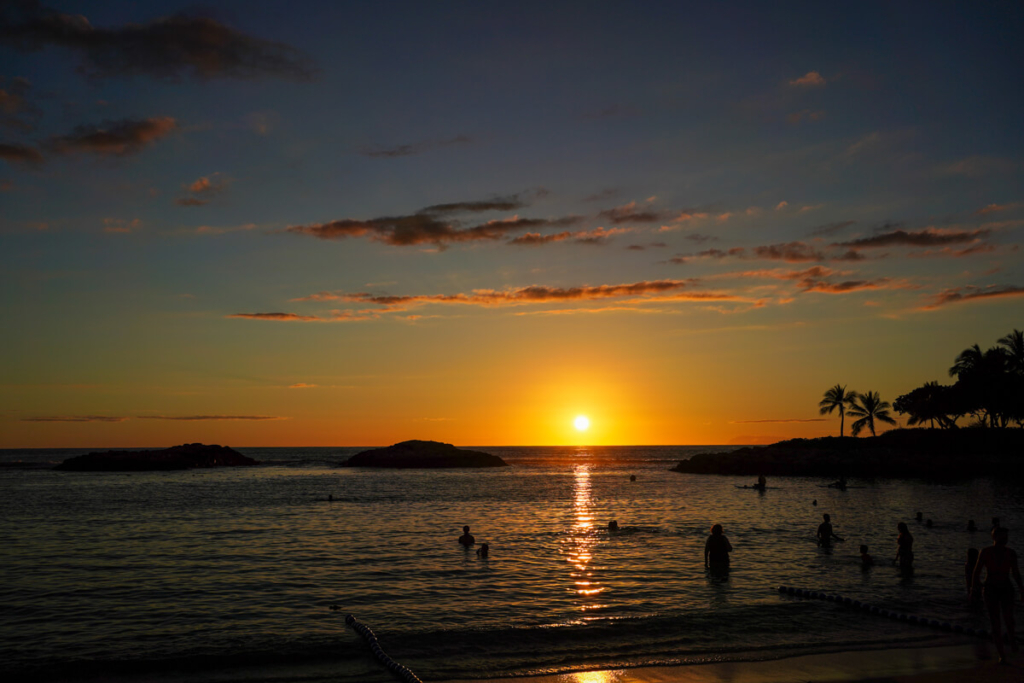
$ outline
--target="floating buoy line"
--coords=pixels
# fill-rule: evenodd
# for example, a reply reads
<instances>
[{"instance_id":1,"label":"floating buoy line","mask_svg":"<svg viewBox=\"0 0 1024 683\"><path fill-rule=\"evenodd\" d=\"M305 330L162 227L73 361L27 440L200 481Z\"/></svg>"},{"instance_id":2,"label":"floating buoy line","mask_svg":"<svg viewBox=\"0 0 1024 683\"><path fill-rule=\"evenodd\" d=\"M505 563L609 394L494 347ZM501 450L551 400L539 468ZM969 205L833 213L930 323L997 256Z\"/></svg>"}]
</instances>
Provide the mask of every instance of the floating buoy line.
<instances>
[{"instance_id":1,"label":"floating buoy line","mask_svg":"<svg viewBox=\"0 0 1024 683\"><path fill-rule=\"evenodd\" d=\"M376 658L397 676L408 683L422 683L421 679L409 669L394 660L384 652L371 629L355 618L351 613L345 617L346 624L350 626L365 639Z\"/></svg>"},{"instance_id":2,"label":"floating buoy line","mask_svg":"<svg viewBox=\"0 0 1024 683\"><path fill-rule=\"evenodd\" d=\"M788 586L779 586L778 591L781 594L810 599L817 599L843 605L871 614L902 622L928 627L939 630L987 639L991 636L986 629L976 629L933 619L924 618L883 608L836 594L802 589Z\"/></svg>"}]
</instances>

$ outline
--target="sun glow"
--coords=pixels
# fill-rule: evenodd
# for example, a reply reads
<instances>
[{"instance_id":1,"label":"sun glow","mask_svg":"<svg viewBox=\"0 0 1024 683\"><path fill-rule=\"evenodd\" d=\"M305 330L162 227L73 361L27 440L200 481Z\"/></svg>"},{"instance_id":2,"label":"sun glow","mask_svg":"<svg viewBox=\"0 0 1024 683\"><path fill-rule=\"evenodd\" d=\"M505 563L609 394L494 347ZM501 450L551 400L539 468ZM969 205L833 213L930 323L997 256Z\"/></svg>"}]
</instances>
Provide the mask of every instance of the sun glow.
<instances>
[{"instance_id":1,"label":"sun glow","mask_svg":"<svg viewBox=\"0 0 1024 683\"><path fill-rule=\"evenodd\" d=\"M589 428L590 424L590 420L586 416L580 415L575 418L574 423L575 428L579 431L585 431Z\"/></svg>"}]
</instances>

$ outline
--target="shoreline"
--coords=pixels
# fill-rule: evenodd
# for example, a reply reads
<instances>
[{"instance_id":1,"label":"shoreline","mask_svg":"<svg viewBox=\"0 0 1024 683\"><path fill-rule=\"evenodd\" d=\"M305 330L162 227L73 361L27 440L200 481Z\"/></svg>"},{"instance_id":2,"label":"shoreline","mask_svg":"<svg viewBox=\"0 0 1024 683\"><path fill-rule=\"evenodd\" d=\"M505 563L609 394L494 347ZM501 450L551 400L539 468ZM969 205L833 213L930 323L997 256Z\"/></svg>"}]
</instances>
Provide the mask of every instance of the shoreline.
<instances>
[{"instance_id":1,"label":"shoreline","mask_svg":"<svg viewBox=\"0 0 1024 683\"><path fill-rule=\"evenodd\" d=\"M581 671L569 673L489 678L449 679L439 683L790 683L798 681L859 681L913 683L949 683L982 679L988 683L1009 683L1024 679L1024 653L1019 652L1010 656L1009 665L998 665L995 647L983 640L968 644L919 647L902 647L872 650L847 650L831 653L808 654L754 661L733 661Z\"/></svg>"}]
</instances>

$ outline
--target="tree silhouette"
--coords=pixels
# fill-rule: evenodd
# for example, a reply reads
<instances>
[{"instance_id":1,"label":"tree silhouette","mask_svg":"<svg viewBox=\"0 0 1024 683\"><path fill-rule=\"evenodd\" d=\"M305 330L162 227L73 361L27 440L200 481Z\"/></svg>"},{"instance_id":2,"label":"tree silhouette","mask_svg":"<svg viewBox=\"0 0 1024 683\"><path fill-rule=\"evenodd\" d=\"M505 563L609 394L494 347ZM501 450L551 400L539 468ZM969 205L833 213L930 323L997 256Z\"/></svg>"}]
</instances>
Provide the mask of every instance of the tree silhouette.
<instances>
[{"instance_id":1,"label":"tree silhouette","mask_svg":"<svg viewBox=\"0 0 1024 683\"><path fill-rule=\"evenodd\" d=\"M999 339L997 343L1002 348L1003 352L1006 356L1007 364L1010 371L1019 375L1024 374L1024 331L1014 329L1011 333Z\"/></svg>"},{"instance_id":2,"label":"tree silhouette","mask_svg":"<svg viewBox=\"0 0 1024 683\"><path fill-rule=\"evenodd\" d=\"M954 364L949 370L949 375L959 377L962 375L978 368L983 364L985 354L977 343L960 353L955 360Z\"/></svg>"},{"instance_id":3,"label":"tree silhouette","mask_svg":"<svg viewBox=\"0 0 1024 683\"><path fill-rule=\"evenodd\" d=\"M819 403L819 414L832 414L834 410L838 409L841 423L840 428L840 436L843 437L845 414L846 407L854 405L854 400L856 396L856 392L847 392L845 387L838 384L825 392L822 399Z\"/></svg>"},{"instance_id":4,"label":"tree silhouette","mask_svg":"<svg viewBox=\"0 0 1024 683\"><path fill-rule=\"evenodd\" d=\"M855 399L848 409L849 415L860 418L852 423L851 428L853 436L857 436L865 426L870 429L872 436L876 436L875 424L876 420L890 424L897 424L889 413L890 403L880 400L879 392L868 392L861 394L855 394Z\"/></svg>"}]
</instances>

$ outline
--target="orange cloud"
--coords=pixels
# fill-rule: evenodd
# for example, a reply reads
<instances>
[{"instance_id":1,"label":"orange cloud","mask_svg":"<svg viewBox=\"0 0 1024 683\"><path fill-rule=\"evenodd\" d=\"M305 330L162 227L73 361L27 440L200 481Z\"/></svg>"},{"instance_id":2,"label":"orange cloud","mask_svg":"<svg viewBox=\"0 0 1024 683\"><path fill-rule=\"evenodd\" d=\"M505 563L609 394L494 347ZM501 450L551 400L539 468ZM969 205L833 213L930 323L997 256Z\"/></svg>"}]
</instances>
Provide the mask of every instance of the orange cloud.
<instances>
[{"instance_id":1,"label":"orange cloud","mask_svg":"<svg viewBox=\"0 0 1024 683\"><path fill-rule=\"evenodd\" d=\"M137 419L154 420L185 421L239 421L237 420L250 421L284 420L289 418L274 416L250 415L200 415L178 416L154 415L148 415L146 416L137 416Z\"/></svg>"},{"instance_id":2,"label":"orange cloud","mask_svg":"<svg viewBox=\"0 0 1024 683\"><path fill-rule=\"evenodd\" d=\"M857 248L870 248L894 246L939 246L974 242L986 237L992 232L988 229L980 229L968 231L938 229L930 227L919 231L912 231L898 230L876 234L868 237L837 243L833 246L839 246Z\"/></svg>"},{"instance_id":3,"label":"orange cloud","mask_svg":"<svg viewBox=\"0 0 1024 683\"><path fill-rule=\"evenodd\" d=\"M654 211L638 209L637 203L633 201L627 204L617 207L599 212L598 216L611 222L617 224L627 222L637 222L644 223L657 222L662 219L662 214Z\"/></svg>"},{"instance_id":4,"label":"orange cloud","mask_svg":"<svg viewBox=\"0 0 1024 683\"><path fill-rule=\"evenodd\" d=\"M98 125L80 125L67 135L50 138L50 146L59 153L91 153L102 155L122 156L138 152L144 147L171 133L177 126L176 119L169 117L159 117L137 120L125 119L118 121L108 121Z\"/></svg>"},{"instance_id":5,"label":"orange cloud","mask_svg":"<svg viewBox=\"0 0 1024 683\"><path fill-rule=\"evenodd\" d=\"M305 383L300 382L300 383L293 384L288 387L293 389L312 388L316 388L320 385L315 384Z\"/></svg>"},{"instance_id":6,"label":"orange cloud","mask_svg":"<svg viewBox=\"0 0 1024 683\"><path fill-rule=\"evenodd\" d=\"M795 79L793 79L788 82L790 86L799 87L820 87L825 85L827 81L818 71L811 71L804 75Z\"/></svg>"},{"instance_id":7,"label":"orange cloud","mask_svg":"<svg viewBox=\"0 0 1024 683\"><path fill-rule=\"evenodd\" d=\"M0 159L13 163L30 164L37 164L44 162L44 157L39 151L32 147L25 145L0 143Z\"/></svg>"},{"instance_id":8,"label":"orange cloud","mask_svg":"<svg viewBox=\"0 0 1024 683\"><path fill-rule=\"evenodd\" d=\"M992 203L976 211L976 214L983 215L990 213L1015 209L1021 207L1022 203L1016 203L998 204Z\"/></svg>"},{"instance_id":9,"label":"orange cloud","mask_svg":"<svg viewBox=\"0 0 1024 683\"><path fill-rule=\"evenodd\" d=\"M227 318L238 318L281 321L300 321L304 322L321 320L316 316L304 316L292 313L276 312L270 312L268 313L240 313L228 315Z\"/></svg>"},{"instance_id":10,"label":"orange cloud","mask_svg":"<svg viewBox=\"0 0 1024 683\"><path fill-rule=\"evenodd\" d=\"M113 423L127 421L129 417L117 416L108 416L85 415L81 416L45 416L21 418L21 421L30 422L71 422L75 423L88 422L94 422Z\"/></svg>"},{"instance_id":11,"label":"orange cloud","mask_svg":"<svg viewBox=\"0 0 1024 683\"><path fill-rule=\"evenodd\" d=\"M953 288L947 289L935 295L929 304L921 307L920 310L933 310L952 303L957 303L1024 296L1024 287L1012 285L990 285L985 287L968 286L961 288Z\"/></svg>"}]
</instances>

